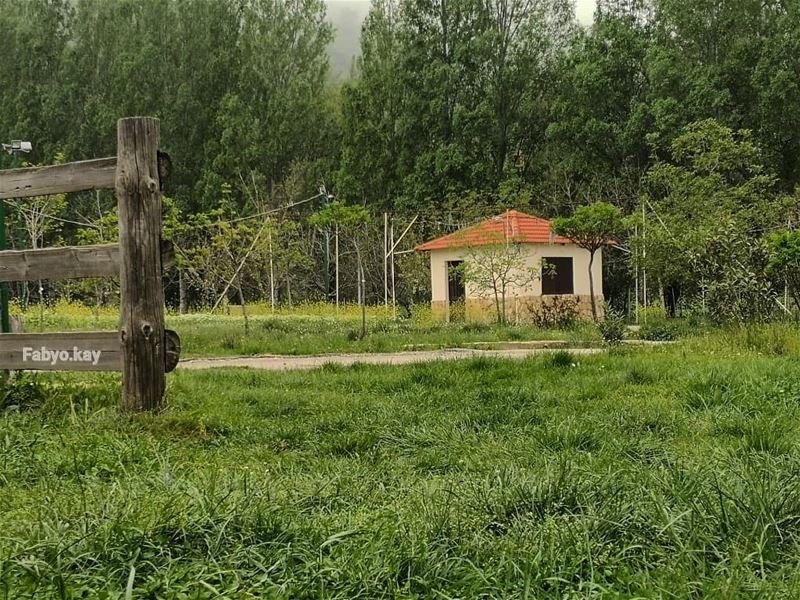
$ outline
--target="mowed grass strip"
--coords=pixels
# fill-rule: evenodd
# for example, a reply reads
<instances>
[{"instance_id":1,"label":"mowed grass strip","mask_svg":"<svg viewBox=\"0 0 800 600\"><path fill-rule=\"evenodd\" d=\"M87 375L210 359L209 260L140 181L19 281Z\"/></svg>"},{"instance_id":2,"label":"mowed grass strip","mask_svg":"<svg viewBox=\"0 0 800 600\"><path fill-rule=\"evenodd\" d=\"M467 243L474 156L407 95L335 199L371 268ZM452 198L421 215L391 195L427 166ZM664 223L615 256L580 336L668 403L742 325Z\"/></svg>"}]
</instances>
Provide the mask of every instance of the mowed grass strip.
<instances>
[{"instance_id":1,"label":"mowed grass strip","mask_svg":"<svg viewBox=\"0 0 800 600\"><path fill-rule=\"evenodd\" d=\"M696 341L667 348L617 351L604 356L578 357L563 353L518 361L478 359L397 367L327 367L311 372L272 373L242 370L175 373L169 379L170 408L160 416L124 416L117 411L118 383L115 376L48 375L20 384L0 421L0 590L6 597L115 598L585 598L788 597L800 590L800 434L800 368L796 356L767 354L742 342Z\"/></svg>"}]
</instances>

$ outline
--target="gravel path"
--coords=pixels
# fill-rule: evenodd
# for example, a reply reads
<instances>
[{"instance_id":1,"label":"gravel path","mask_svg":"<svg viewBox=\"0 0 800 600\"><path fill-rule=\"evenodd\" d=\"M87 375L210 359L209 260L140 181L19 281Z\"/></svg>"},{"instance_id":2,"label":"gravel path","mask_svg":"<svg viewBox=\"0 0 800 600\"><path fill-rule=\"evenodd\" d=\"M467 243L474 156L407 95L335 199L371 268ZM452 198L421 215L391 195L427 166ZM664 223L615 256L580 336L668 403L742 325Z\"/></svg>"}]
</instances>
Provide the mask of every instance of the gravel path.
<instances>
[{"instance_id":1,"label":"gravel path","mask_svg":"<svg viewBox=\"0 0 800 600\"><path fill-rule=\"evenodd\" d=\"M177 368L183 370L233 367L238 368L242 367L269 370L292 370L317 368L326 364L351 365L358 363L382 365L397 365L440 360L452 360L479 357L522 359L531 356L553 352L558 350L541 348L535 349L521 349L487 350L465 349L446 349L426 351L414 351L387 353L353 354L335 354L315 356L291 356L273 355L267 356L194 359L181 361ZM604 351L599 348L569 349L572 354L594 354Z\"/></svg>"}]
</instances>

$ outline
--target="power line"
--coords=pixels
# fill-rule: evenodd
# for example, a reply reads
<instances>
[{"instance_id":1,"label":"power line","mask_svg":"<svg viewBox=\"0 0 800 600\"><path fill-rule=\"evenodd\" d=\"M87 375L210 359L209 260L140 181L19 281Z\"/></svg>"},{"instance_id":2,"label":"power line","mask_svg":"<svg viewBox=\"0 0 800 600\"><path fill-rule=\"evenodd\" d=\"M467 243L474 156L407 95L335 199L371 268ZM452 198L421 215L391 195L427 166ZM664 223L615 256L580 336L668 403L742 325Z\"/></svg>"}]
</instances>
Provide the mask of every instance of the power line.
<instances>
[{"instance_id":1,"label":"power line","mask_svg":"<svg viewBox=\"0 0 800 600\"><path fill-rule=\"evenodd\" d=\"M64 223L76 225L83 227L87 227L95 229L102 229L98 225L90 223L80 222L59 217L53 215L45 214L38 215L33 211L17 205L16 209L20 211L28 214L34 216L41 216L47 219L57 221Z\"/></svg>"}]
</instances>

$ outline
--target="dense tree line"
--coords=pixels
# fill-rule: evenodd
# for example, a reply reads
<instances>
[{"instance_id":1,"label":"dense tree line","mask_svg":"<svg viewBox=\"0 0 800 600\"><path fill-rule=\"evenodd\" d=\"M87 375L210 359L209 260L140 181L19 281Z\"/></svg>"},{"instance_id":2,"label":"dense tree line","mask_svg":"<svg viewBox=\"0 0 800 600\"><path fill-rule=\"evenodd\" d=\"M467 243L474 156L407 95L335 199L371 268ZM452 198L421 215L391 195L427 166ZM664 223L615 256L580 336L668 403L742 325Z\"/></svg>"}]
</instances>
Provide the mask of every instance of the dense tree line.
<instances>
[{"instance_id":1,"label":"dense tree line","mask_svg":"<svg viewBox=\"0 0 800 600\"><path fill-rule=\"evenodd\" d=\"M582 205L603 199L634 215L643 207L655 226L647 265L658 288L705 296L714 289L709 241L720 236L716 214L725 207L728 227L759 244L781 224L797 222L795 189L800 177L800 6L781 0L601 0L591 27L577 25L570 0L374 0L361 34L361 56L344 85L330 78L327 52L334 33L325 19L324 0L0 0L0 35L4 41L0 72L0 137L34 140L33 163L103 156L114 152L116 118L139 113L162 118L162 147L172 155L176 169L167 190L181 223L223 221L276 209L317 195L321 185L345 203L363 205L378 221L365 227L376 235L364 255L368 297L381 296L381 214L422 215L409 240L442 232L441 223L460 223L513 206L550 217L569 214ZM269 214L275 239L269 253L279 301L291 298L293 272L295 299L320 298L331 285L322 271L323 249L332 239L306 220L324 205L322 200ZM214 245L201 235L191 236L180 230L195 262L183 272L198 297L213 297L219 286L201 289L210 279L198 257ZM61 216L77 223L108 216L114 201L109 196L83 194L70 199ZM264 297L264 262L243 273L239 293ZM606 280L622 294L634 275L626 258ZM74 241L81 226L67 223L47 230L48 241ZM410 274L402 294L424 298L424 288ZM250 240L261 221L250 221L231 240ZM725 167L715 171L704 160L716 158ZM634 236L629 248L642 246ZM227 246L229 259L239 255Z\"/></svg>"}]
</instances>

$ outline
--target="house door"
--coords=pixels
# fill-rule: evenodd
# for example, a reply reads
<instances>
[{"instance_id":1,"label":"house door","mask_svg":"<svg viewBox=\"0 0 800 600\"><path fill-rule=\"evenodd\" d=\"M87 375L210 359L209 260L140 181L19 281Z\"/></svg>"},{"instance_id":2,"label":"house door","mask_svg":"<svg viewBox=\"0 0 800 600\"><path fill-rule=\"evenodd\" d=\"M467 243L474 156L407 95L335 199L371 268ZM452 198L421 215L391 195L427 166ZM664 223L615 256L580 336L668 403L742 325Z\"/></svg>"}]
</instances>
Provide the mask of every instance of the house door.
<instances>
[{"instance_id":1,"label":"house door","mask_svg":"<svg viewBox=\"0 0 800 600\"><path fill-rule=\"evenodd\" d=\"M448 315L449 321L463 321L465 317L465 301L466 293L464 280L460 267L463 261L447 261L448 290Z\"/></svg>"}]
</instances>

